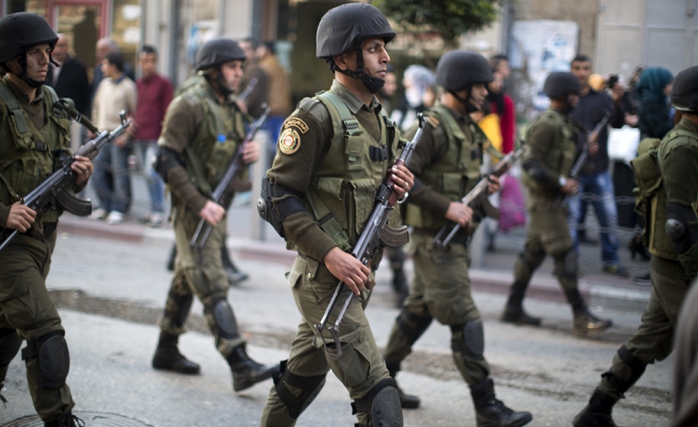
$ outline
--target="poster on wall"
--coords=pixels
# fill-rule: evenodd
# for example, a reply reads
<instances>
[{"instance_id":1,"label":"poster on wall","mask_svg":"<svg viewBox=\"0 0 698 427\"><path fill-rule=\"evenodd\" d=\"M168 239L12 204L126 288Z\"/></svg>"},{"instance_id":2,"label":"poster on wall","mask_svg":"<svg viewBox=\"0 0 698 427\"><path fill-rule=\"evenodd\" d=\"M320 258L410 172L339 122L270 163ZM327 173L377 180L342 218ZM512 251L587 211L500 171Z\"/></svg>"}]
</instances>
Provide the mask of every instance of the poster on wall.
<instances>
[{"instance_id":1,"label":"poster on wall","mask_svg":"<svg viewBox=\"0 0 698 427\"><path fill-rule=\"evenodd\" d=\"M195 54L199 46L205 42L216 37L218 33L218 21L208 20L210 21L201 21L193 23L190 28L187 40L187 62L193 65L195 58Z\"/></svg>"},{"instance_id":2,"label":"poster on wall","mask_svg":"<svg viewBox=\"0 0 698 427\"><path fill-rule=\"evenodd\" d=\"M511 33L509 50L511 67L515 71L517 83L516 88L517 110L529 120L548 107L549 101L542 90L545 79L550 72L557 71L569 71L571 61L577 53L578 46L579 28L578 24L573 21L539 20L514 22Z\"/></svg>"}]
</instances>

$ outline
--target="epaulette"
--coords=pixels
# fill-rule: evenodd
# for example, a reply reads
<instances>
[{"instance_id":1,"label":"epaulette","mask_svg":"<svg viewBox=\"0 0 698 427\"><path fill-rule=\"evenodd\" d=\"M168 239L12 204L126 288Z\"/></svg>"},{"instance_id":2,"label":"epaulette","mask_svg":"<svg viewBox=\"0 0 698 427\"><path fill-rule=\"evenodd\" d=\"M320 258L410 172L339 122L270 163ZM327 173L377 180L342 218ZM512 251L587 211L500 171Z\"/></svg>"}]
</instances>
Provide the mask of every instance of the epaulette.
<instances>
[{"instance_id":1,"label":"epaulette","mask_svg":"<svg viewBox=\"0 0 698 427\"><path fill-rule=\"evenodd\" d=\"M434 128L437 128L440 124L439 120L436 117L432 116L426 116L425 118L428 123Z\"/></svg>"}]
</instances>

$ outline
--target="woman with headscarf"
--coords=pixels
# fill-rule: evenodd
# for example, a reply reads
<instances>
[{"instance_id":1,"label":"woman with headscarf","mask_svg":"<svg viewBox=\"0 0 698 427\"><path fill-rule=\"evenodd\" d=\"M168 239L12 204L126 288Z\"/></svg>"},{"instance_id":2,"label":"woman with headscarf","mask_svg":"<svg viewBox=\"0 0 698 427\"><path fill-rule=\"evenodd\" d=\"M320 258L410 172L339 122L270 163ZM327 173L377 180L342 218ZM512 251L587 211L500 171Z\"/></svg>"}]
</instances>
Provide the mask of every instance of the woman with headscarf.
<instances>
[{"instance_id":1,"label":"woman with headscarf","mask_svg":"<svg viewBox=\"0 0 698 427\"><path fill-rule=\"evenodd\" d=\"M425 96L431 98L428 93L428 90L435 85L435 77L434 72L422 65L412 64L405 70L402 83L405 89L403 98L397 108L392 112L391 117L401 130L405 130L410 128L416 119L416 114L424 111L433 105L425 105Z\"/></svg>"},{"instance_id":2,"label":"woman with headscarf","mask_svg":"<svg viewBox=\"0 0 698 427\"><path fill-rule=\"evenodd\" d=\"M638 126L642 134L642 138L663 138L673 127L673 121L669 113L668 96L672 87L673 76L670 71L662 67L650 67L645 69L640 78L635 89L638 100L640 104L638 115Z\"/></svg>"}]
</instances>

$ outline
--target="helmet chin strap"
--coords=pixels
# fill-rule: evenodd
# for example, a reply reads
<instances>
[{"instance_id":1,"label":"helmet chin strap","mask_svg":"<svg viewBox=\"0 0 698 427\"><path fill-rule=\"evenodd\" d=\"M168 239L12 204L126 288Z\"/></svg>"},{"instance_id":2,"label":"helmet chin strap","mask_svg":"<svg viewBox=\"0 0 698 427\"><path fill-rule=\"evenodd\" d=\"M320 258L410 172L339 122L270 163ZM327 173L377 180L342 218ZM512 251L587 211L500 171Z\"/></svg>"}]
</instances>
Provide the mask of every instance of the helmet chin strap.
<instances>
[{"instance_id":1,"label":"helmet chin strap","mask_svg":"<svg viewBox=\"0 0 698 427\"><path fill-rule=\"evenodd\" d=\"M465 108L467 113L469 114L480 110L470 101L474 99L472 97L470 94L471 91L469 87L468 92L468 98L463 98L456 94L456 92L451 90L447 91L462 104Z\"/></svg>"},{"instance_id":2,"label":"helmet chin strap","mask_svg":"<svg viewBox=\"0 0 698 427\"><path fill-rule=\"evenodd\" d=\"M215 88L223 97L227 97L233 93L233 91L229 89L227 83L223 77L223 74L220 66L217 67L218 73L215 78L211 78L209 73L205 75L207 79L212 83L215 83Z\"/></svg>"},{"instance_id":3,"label":"helmet chin strap","mask_svg":"<svg viewBox=\"0 0 698 427\"><path fill-rule=\"evenodd\" d=\"M385 80L376 77L368 76L364 70L364 64L361 43L356 43L355 47L357 62L357 71L346 70L342 70L336 67L335 70L350 77L361 81L369 92L376 94L382 89L385 83Z\"/></svg>"}]
</instances>

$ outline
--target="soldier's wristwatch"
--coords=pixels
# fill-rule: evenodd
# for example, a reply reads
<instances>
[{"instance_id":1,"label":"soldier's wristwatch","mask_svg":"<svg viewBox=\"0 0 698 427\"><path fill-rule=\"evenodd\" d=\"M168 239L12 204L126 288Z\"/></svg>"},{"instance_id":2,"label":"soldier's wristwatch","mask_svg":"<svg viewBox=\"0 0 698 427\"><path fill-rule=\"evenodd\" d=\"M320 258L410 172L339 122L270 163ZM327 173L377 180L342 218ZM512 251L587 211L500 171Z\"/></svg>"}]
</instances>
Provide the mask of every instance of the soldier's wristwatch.
<instances>
[{"instance_id":1,"label":"soldier's wristwatch","mask_svg":"<svg viewBox=\"0 0 698 427\"><path fill-rule=\"evenodd\" d=\"M564 187L566 185L567 181L568 180L564 177L560 176L558 182L560 186L560 187Z\"/></svg>"}]
</instances>

